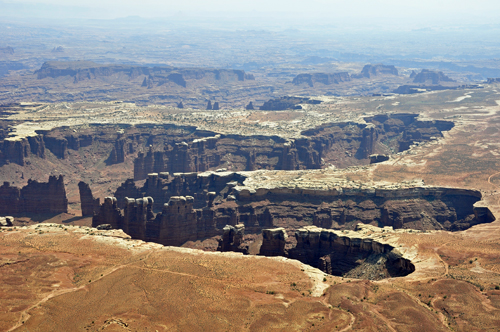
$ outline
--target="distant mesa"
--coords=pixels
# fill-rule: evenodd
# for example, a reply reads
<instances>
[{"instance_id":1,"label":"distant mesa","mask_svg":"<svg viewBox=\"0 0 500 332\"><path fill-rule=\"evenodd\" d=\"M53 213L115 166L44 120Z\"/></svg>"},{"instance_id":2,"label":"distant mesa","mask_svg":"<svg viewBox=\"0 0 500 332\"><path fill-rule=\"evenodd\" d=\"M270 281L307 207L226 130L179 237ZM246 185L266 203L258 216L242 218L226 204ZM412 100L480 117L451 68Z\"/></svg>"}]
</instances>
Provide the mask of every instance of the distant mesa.
<instances>
[{"instance_id":1,"label":"distant mesa","mask_svg":"<svg viewBox=\"0 0 500 332\"><path fill-rule=\"evenodd\" d=\"M167 83L172 83L186 88L188 81L197 81L227 83L250 80L255 80L254 75L245 73L243 70L219 69L197 68L178 68L169 66L153 67L123 65L109 64L100 64L89 61L48 61L43 64L39 70L35 71L38 79L51 78L55 78L67 76L73 77L75 83L82 81L103 78L113 76L120 78L134 79L143 75L146 75L141 84L142 87L152 88L163 85Z\"/></svg>"},{"instance_id":2,"label":"distant mesa","mask_svg":"<svg viewBox=\"0 0 500 332\"><path fill-rule=\"evenodd\" d=\"M442 82L456 82L456 81L450 78L441 72L426 70L428 69L423 69L422 71L414 76L413 83L419 83L430 84L428 83L435 85L439 84Z\"/></svg>"},{"instance_id":3,"label":"distant mesa","mask_svg":"<svg viewBox=\"0 0 500 332\"><path fill-rule=\"evenodd\" d=\"M167 76L167 80L173 82L178 85L184 87L187 85L185 80L182 74L178 73L174 73Z\"/></svg>"},{"instance_id":4,"label":"distant mesa","mask_svg":"<svg viewBox=\"0 0 500 332\"><path fill-rule=\"evenodd\" d=\"M295 77L292 82L295 85L307 84L311 87L313 87L315 83L320 83L325 85L338 84L342 82L350 81L351 79L350 75L346 72L340 72L338 73L333 73L329 74L325 73L303 74L300 74Z\"/></svg>"},{"instance_id":5,"label":"distant mesa","mask_svg":"<svg viewBox=\"0 0 500 332\"><path fill-rule=\"evenodd\" d=\"M57 46L59 47L54 47L51 52L54 53L62 53L66 50L61 46Z\"/></svg>"},{"instance_id":6,"label":"distant mesa","mask_svg":"<svg viewBox=\"0 0 500 332\"><path fill-rule=\"evenodd\" d=\"M320 104L321 101L308 98L296 97L285 96L277 99L271 99L263 104L260 108L260 110L273 110L278 111L276 110L298 109L302 109L302 105L301 107L300 104Z\"/></svg>"},{"instance_id":7,"label":"distant mesa","mask_svg":"<svg viewBox=\"0 0 500 332\"><path fill-rule=\"evenodd\" d=\"M7 54L14 54L14 49L12 47L8 46L9 47L0 48L0 53Z\"/></svg>"},{"instance_id":8,"label":"distant mesa","mask_svg":"<svg viewBox=\"0 0 500 332\"><path fill-rule=\"evenodd\" d=\"M500 83L500 78L488 78L486 83L488 84L499 83Z\"/></svg>"},{"instance_id":9,"label":"distant mesa","mask_svg":"<svg viewBox=\"0 0 500 332\"><path fill-rule=\"evenodd\" d=\"M342 82L346 82L351 81L354 77L355 79L366 78L370 78L375 76L386 75L393 75L398 76L398 70L392 65L375 64L377 65L365 65L361 72L358 74L349 75L347 72L327 73L300 74L295 77L292 82L295 85L307 84L312 88L316 83L320 83L325 85L338 84Z\"/></svg>"},{"instance_id":10,"label":"distant mesa","mask_svg":"<svg viewBox=\"0 0 500 332\"><path fill-rule=\"evenodd\" d=\"M395 67L394 65L389 65L378 64L374 65L365 65L359 75L356 75L356 78L370 78L374 76L385 75L393 75L398 76L398 71Z\"/></svg>"}]
</instances>

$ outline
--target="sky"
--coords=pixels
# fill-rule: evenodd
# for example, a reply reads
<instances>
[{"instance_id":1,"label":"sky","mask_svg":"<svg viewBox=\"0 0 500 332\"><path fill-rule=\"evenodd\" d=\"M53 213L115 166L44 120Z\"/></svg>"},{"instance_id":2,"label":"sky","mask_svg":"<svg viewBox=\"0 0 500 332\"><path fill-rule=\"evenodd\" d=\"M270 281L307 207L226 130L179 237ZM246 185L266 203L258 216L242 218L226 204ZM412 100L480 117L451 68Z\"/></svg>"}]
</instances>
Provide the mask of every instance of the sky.
<instances>
[{"instance_id":1,"label":"sky","mask_svg":"<svg viewBox=\"0 0 500 332\"><path fill-rule=\"evenodd\" d=\"M392 20L399 20L416 23L422 22L471 23L494 23L498 21L500 10L500 0L416 0L412 1L404 0L275 0L247 0L243 1L225 0L139 0L0 0L0 16L24 15L29 16L42 16L60 15L87 18L107 18L111 19L130 16L140 16L145 18L206 13L209 16L240 15L282 17L286 16L303 17L307 19L318 17L325 19L388 22Z\"/></svg>"}]
</instances>

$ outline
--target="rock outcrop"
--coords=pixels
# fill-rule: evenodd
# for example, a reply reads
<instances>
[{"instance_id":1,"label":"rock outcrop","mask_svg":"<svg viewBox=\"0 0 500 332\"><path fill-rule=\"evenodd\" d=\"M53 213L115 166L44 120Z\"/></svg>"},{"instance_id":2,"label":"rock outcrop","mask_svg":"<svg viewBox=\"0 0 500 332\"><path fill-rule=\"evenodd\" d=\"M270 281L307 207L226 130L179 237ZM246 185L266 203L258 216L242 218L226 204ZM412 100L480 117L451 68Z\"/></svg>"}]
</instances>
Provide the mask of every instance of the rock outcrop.
<instances>
[{"instance_id":1,"label":"rock outcrop","mask_svg":"<svg viewBox=\"0 0 500 332\"><path fill-rule=\"evenodd\" d=\"M278 220L284 218L293 223L303 222L323 228L334 229L354 229L358 223L369 224L381 227L390 226L396 229L402 228L422 230L463 230L480 223L491 222L496 219L490 213L483 211L484 207L476 207L475 204L481 200L481 192L469 190L433 187L420 187L404 189L367 189L339 188L328 190L315 190L296 188L260 188L254 191L243 187L234 187L234 194L240 206L250 204L256 210L267 208L274 219Z\"/></svg>"},{"instance_id":2,"label":"rock outcrop","mask_svg":"<svg viewBox=\"0 0 500 332\"><path fill-rule=\"evenodd\" d=\"M262 230L263 240L262 245L260 249L260 255L269 256L285 256L285 247L287 240L287 236L285 228L275 228L273 229L266 229Z\"/></svg>"},{"instance_id":3,"label":"rock outcrop","mask_svg":"<svg viewBox=\"0 0 500 332\"><path fill-rule=\"evenodd\" d=\"M94 198L90 186L86 183L81 180L78 184L79 189L81 206L82 216L92 216L99 211L100 206L100 202L99 198Z\"/></svg>"},{"instance_id":4,"label":"rock outcrop","mask_svg":"<svg viewBox=\"0 0 500 332\"><path fill-rule=\"evenodd\" d=\"M0 142L0 162L4 163L8 162L12 162L22 166L26 165L25 164L25 159L34 156L42 158L45 158L45 144L43 136L34 136L36 137L14 138L16 139L7 138Z\"/></svg>"},{"instance_id":5,"label":"rock outcrop","mask_svg":"<svg viewBox=\"0 0 500 332\"><path fill-rule=\"evenodd\" d=\"M189 81L200 80L211 82L232 82L250 80L254 80L253 75L246 73L242 70L218 69L194 68L177 68L168 66L156 67L135 66L108 64L99 64L89 61L48 61L43 64L39 70L35 71L38 79L65 77L66 76L73 77L73 82L76 83L83 81L103 78L113 76L133 79L143 75L147 75L142 82L143 87L151 88L170 82L183 87L186 87Z\"/></svg>"},{"instance_id":6,"label":"rock outcrop","mask_svg":"<svg viewBox=\"0 0 500 332\"><path fill-rule=\"evenodd\" d=\"M140 152L134 162L134 180L146 179L148 174L165 172L174 173L201 172L231 167L233 171L268 169L294 170L303 169L318 169L334 165L338 167L345 167L355 165L370 164L369 156L373 154L385 154L407 150L415 142L429 141L433 137L442 137L442 132L453 128L453 122L437 121L418 121L415 114L402 114L382 115L365 118L366 123L329 123L302 132L303 138L291 139L287 140L276 136L215 135L210 137L197 138L193 135L187 140L179 142L165 140L163 145L150 146L147 153Z\"/></svg>"},{"instance_id":7,"label":"rock outcrop","mask_svg":"<svg viewBox=\"0 0 500 332\"><path fill-rule=\"evenodd\" d=\"M295 231L296 245L288 250L283 250L281 255L294 259L318 268L326 273L339 276L378 280L391 277L405 276L415 271L414 265L397 250L393 245L386 243L381 239L374 239L357 232L343 232L312 227L305 227ZM263 246L271 241L264 237ZM388 232L393 231L389 227Z\"/></svg>"},{"instance_id":8,"label":"rock outcrop","mask_svg":"<svg viewBox=\"0 0 500 332\"><path fill-rule=\"evenodd\" d=\"M16 187L12 187L9 182L5 182L0 188L0 214L7 214L16 215L26 213L48 213L53 214L66 213L68 210L68 203L63 176L50 176L48 183L40 183L37 181L28 180L28 184L24 187L20 189Z\"/></svg>"},{"instance_id":9,"label":"rock outcrop","mask_svg":"<svg viewBox=\"0 0 500 332\"><path fill-rule=\"evenodd\" d=\"M277 99L271 99L263 104L260 108L260 110L275 110L275 111L291 109L303 109L299 104L319 104L322 102L317 100L313 100L309 98L305 98L285 96Z\"/></svg>"},{"instance_id":10,"label":"rock outcrop","mask_svg":"<svg viewBox=\"0 0 500 332\"><path fill-rule=\"evenodd\" d=\"M385 75L393 75L398 76L398 70L394 67L396 66L390 65L377 64L375 65L365 65L362 70L360 74L355 77L359 78L363 77L366 78L370 78L374 76Z\"/></svg>"},{"instance_id":11,"label":"rock outcrop","mask_svg":"<svg viewBox=\"0 0 500 332\"><path fill-rule=\"evenodd\" d=\"M369 156L370 160L370 164L378 163L386 161L390 159L391 158L387 155L381 154L373 154Z\"/></svg>"},{"instance_id":12,"label":"rock outcrop","mask_svg":"<svg viewBox=\"0 0 500 332\"><path fill-rule=\"evenodd\" d=\"M320 83L325 85L338 84L342 82L346 82L351 80L351 76L346 72L340 72L338 73L324 73L304 74L300 74L295 77L292 82L295 86L296 85L306 84L313 88L316 83Z\"/></svg>"},{"instance_id":13,"label":"rock outcrop","mask_svg":"<svg viewBox=\"0 0 500 332\"><path fill-rule=\"evenodd\" d=\"M222 230L222 227L218 228L215 222L215 213L211 208L197 209L193 209L194 198L190 196L172 196L169 200L163 207L162 212L155 215L153 212L153 198L147 197L137 199L129 198L125 198L125 207L123 210L119 209L116 198L112 197L107 197L102 205L98 214L94 215L92 225L97 228L99 225L108 224L114 228L121 229L133 238L158 243L165 245L180 245L189 240L195 240L219 234Z\"/></svg>"},{"instance_id":14,"label":"rock outcrop","mask_svg":"<svg viewBox=\"0 0 500 332\"><path fill-rule=\"evenodd\" d=\"M442 82L454 82L456 81L452 79L447 76L441 72L426 70L428 69L424 69L414 77L413 82L414 83L430 83L434 85L437 85Z\"/></svg>"},{"instance_id":15,"label":"rock outcrop","mask_svg":"<svg viewBox=\"0 0 500 332\"><path fill-rule=\"evenodd\" d=\"M97 227L100 225L109 225L114 229L123 229L124 225L123 220L124 220L123 215L121 211L118 207L117 200L115 197L105 197L103 204L101 205L98 213L94 214L92 221L92 227Z\"/></svg>"},{"instance_id":16,"label":"rock outcrop","mask_svg":"<svg viewBox=\"0 0 500 332\"><path fill-rule=\"evenodd\" d=\"M222 237L219 241L218 249L216 250L224 252L230 251L235 252L241 252L248 255L248 246L243 244L243 239L245 232L245 228L243 224L239 224L234 226L227 225L223 228L223 232Z\"/></svg>"},{"instance_id":17,"label":"rock outcrop","mask_svg":"<svg viewBox=\"0 0 500 332\"><path fill-rule=\"evenodd\" d=\"M260 233L264 228L283 227L294 229L298 226L313 225L326 229L347 230L355 229L359 224L368 224L380 227L391 227L395 229L434 230L465 230L476 224L493 222L495 218L488 208L480 204L482 194L477 191L460 189L433 187L375 188L362 188L358 186L336 187L325 189L309 189L294 185L290 187L265 187L252 189L244 185L248 173L217 172L202 173L150 174L142 188L137 188L132 180L126 181L115 194L122 205L123 213L115 198L108 198L101 207L99 214L94 217L94 225L109 224L127 231L132 237L170 245L179 245L187 241L226 233L219 248L242 248L233 235L239 233L232 229L242 224L250 234ZM263 246L263 254L269 255L277 250ZM128 216L139 216L132 224ZM153 210L162 211L154 216ZM135 225L133 229L126 225Z\"/></svg>"},{"instance_id":18,"label":"rock outcrop","mask_svg":"<svg viewBox=\"0 0 500 332\"><path fill-rule=\"evenodd\" d=\"M0 217L0 227L9 227L13 226L14 218L15 217L8 216L6 217Z\"/></svg>"}]
</instances>

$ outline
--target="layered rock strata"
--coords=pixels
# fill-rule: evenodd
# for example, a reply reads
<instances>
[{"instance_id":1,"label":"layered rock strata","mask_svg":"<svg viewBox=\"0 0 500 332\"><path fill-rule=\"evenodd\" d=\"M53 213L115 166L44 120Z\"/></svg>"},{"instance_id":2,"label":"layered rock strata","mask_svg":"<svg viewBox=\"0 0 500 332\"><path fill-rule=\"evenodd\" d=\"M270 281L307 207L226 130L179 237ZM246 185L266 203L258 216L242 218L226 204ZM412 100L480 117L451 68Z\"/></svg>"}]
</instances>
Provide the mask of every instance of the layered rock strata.
<instances>
[{"instance_id":1,"label":"layered rock strata","mask_svg":"<svg viewBox=\"0 0 500 332\"><path fill-rule=\"evenodd\" d=\"M261 254L277 255L292 258L320 269L326 273L341 276L377 280L392 277L405 276L415 271L415 266L392 245L380 239L375 239L357 232L346 232L322 229L315 227L305 227L295 231L296 245L286 250L283 241L284 229L271 229L263 231L263 241L261 249ZM389 227L388 232L393 231Z\"/></svg>"},{"instance_id":2,"label":"layered rock strata","mask_svg":"<svg viewBox=\"0 0 500 332\"><path fill-rule=\"evenodd\" d=\"M285 247L287 240L287 234L285 228L276 228L272 229L266 229L262 230L263 240L260 250L260 255L269 256L285 256Z\"/></svg>"},{"instance_id":3,"label":"layered rock strata","mask_svg":"<svg viewBox=\"0 0 500 332\"><path fill-rule=\"evenodd\" d=\"M224 252L230 251L237 252L241 252L248 255L248 246L243 243L243 239L245 234L245 227L242 223L234 226L226 225L223 229L223 233L221 239L219 240L219 244L217 250Z\"/></svg>"},{"instance_id":4,"label":"layered rock strata","mask_svg":"<svg viewBox=\"0 0 500 332\"><path fill-rule=\"evenodd\" d=\"M82 212L82 216L92 216L99 210L100 206L100 198L94 198L91 190L89 185L82 181L81 180L78 184L80 196L81 208Z\"/></svg>"},{"instance_id":5,"label":"layered rock strata","mask_svg":"<svg viewBox=\"0 0 500 332\"><path fill-rule=\"evenodd\" d=\"M389 65L378 64L374 65L365 65L362 70L359 76L360 77L370 78L374 76L383 75L391 75L398 76L398 71L395 67L394 65Z\"/></svg>"},{"instance_id":6,"label":"layered rock strata","mask_svg":"<svg viewBox=\"0 0 500 332\"><path fill-rule=\"evenodd\" d=\"M12 187L9 182L5 182L0 188L0 214L11 214L13 215L25 213L49 213L53 214L66 213L68 210L68 203L63 176L58 177L54 176L50 176L48 182L44 183L40 183L37 181L28 180L28 184L24 187L20 189L16 187Z\"/></svg>"},{"instance_id":7,"label":"layered rock strata","mask_svg":"<svg viewBox=\"0 0 500 332\"><path fill-rule=\"evenodd\" d=\"M347 230L356 228L357 224L368 224L380 227L390 226L396 229L441 230L457 231L467 229L476 224L493 222L495 218L489 209L481 204L481 193L477 191L460 189L433 187L372 188L355 184L328 188L286 187L255 187L244 185L252 173L206 172L181 174L150 174L142 188L137 188L132 180L127 181L116 192L118 200L109 198L105 203L110 207L101 207L100 213L94 219L94 225L111 224L115 227L118 223L113 211L127 210L139 200L148 202L148 209L162 212L155 217L151 214L139 223L144 230L136 229L129 234L135 237L165 244L177 245L189 240L194 240L215 235L228 235L221 247L230 246L234 247L231 227L224 230L225 226L244 225L246 231L255 235L271 227L283 227L289 230L311 225L327 229ZM117 226L128 232L124 225ZM264 251L274 251L264 247Z\"/></svg>"},{"instance_id":8,"label":"layered rock strata","mask_svg":"<svg viewBox=\"0 0 500 332\"><path fill-rule=\"evenodd\" d=\"M295 85L307 84L312 88L316 83L320 83L325 85L338 84L342 82L346 82L351 80L350 75L346 72L341 72L339 73L324 73L304 74L300 74L295 77L292 82Z\"/></svg>"},{"instance_id":9,"label":"layered rock strata","mask_svg":"<svg viewBox=\"0 0 500 332\"><path fill-rule=\"evenodd\" d=\"M486 211L484 206L474 206L480 201L482 196L479 191L449 188L429 187L422 187L398 189L378 189L334 188L326 190L320 190L295 188L268 188L250 189L243 186L233 188L234 194L240 205L251 204L255 210L267 208L275 221L283 220L284 224L302 222L324 228L337 229L354 229L357 223L370 224L382 227L386 226L424 230L449 230L454 231L463 230L480 223L488 223L496 220L490 212Z\"/></svg>"},{"instance_id":10,"label":"layered rock strata","mask_svg":"<svg viewBox=\"0 0 500 332\"><path fill-rule=\"evenodd\" d=\"M164 204L162 211L155 215L152 209L154 200L150 197L146 197L137 199L125 198L125 207L123 210L119 209L116 198L112 197L106 197L103 204L101 205L99 213L93 216L92 226L97 227L108 223L112 228L121 229L133 238L158 243L165 245L174 245L178 246L189 240L195 240L216 235L220 233L222 228L216 224L216 212L212 209L208 208L200 209L194 209L193 204L194 198L190 196L174 196L169 199L168 203Z\"/></svg>"},{"instance_id":11,"label":"layered rock strata","mask_svg":"<svg viewBox=\"0 0 500 332\"><path fill-rule=\"evenodd\" d=\"M415 114L391 114L364 118L364 122L330 123L301 132L299 137L286 139L281 137L257 135L251 136L218 134L214 132L198 130L193 126L159 125L149 124L132 126L94 125L87 127L63 127L51 130L39 130L31 136L6 137L0 131L0 163L13 162L23 166L28 158L46 158L48 152L60 159L66 159L74 152L100 154L99 158L107 157L106 161L108 165L123 163L127 158L134 159L134 179L139 180L145 179L149 173L175 172L200 172L225 168L236 171L263 169L281 169L285 170L325 168L334 165L341 168L354 165L368 164L370 154L388 154L403 151L416 142L428 141L432 137L441 137L443 132L453 127L453 123L444 121L418 121Z\"/></svg>"},{"instance_id":12,"label":"layered rock strata","mask_svg":"<svg viewBox=\"0 0 500 332\"><path fill-rule=\"evenodd\" d=\"M65 62L55 61L48 61L43 64L39 70L35 71L38 79L65 77L66 76L72 77L74 83L113 76L124 77L131 79L146 75L141 86L149 88L171 82L186 88L186 81L195 80L201 80L231 82L237 81L254 80L254 76L246 73L242 70L218 69L192 68L179 68L167 66L157 67L132 66L108 64L99 64L89 61L69 61Z\"/></svg>"},{"instance_id":13,"label":"layered rock strata","mask_svg":"<svg viewBox=\"0 0 500 332\"><path fill-rule=\"evenodd\" d=\"M430 83L434 85L436 85L442 82L454 82L456 81L452 79L447 76L441 72L426 70L428 69L423 69L420 73L416 74L414 78L413 79L413 83Z\"/></svg>"},{"instance_id":14,"label":"layered rock strata","mask_svg":"<svg viewBox=\"0 0 500 332\"><path fill-rule=\"evenodd\" d=\"M274 136L263 136L217 135L178 142L170 142L150 147L147 153L140 152L134 162L134 180L144 180L149 173L168 172L172 173L201 172L223 168L230 168L237 171L264 169L296 170L303 169L318 169L330 166L345 167L353 165L368 164L370 155L378 153L391 153L404 151L416 142L430 141L434 137L442 137L442 132L453 128L453 123L445 121L418 121L415 114L395 114L391 115L381 115L365 118L366 123L330 123L302 132L302 138L286 139Z\"/></svg>"}]
</instances>

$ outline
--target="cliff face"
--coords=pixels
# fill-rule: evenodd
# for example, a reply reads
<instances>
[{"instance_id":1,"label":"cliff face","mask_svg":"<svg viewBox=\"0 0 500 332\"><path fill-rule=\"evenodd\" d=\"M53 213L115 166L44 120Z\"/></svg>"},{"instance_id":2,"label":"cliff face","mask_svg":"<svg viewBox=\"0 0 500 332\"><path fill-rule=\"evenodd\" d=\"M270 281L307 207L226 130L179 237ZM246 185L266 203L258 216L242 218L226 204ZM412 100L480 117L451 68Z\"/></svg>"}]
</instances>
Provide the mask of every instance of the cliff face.
<instances>
[{"instance_id":1,"label":"cliff face","mask_svg":"<svg viewBox=\"0 0 500 332\"><path fill-rule=\"evenodd\" d=\"M139 239L159 243L165 245L180 245L189 240L194 240L218 234L223 229L217 229L214 220L214 211L208 208L202 209L193 209L193 204L194 198L190 196L172 196L169 200L163 207L162 212L155 215L153 212L153 199L150 197L135 199L129 198L125 198L125 208L122 210L118 208L117 201L115 197L107 197L102 205L98 214L94 215L92 224L94 228L100 225L109 224L111 227L121 229L135 239Z\"/></svg>"},{"instance_id":2,"label":"cliff face","mask_svg":"<svg viewBox=\"0 0 500 332\"><path fill-rule=\"evenodd\" d=\"M36 181L29 180L27 185L20 189L16 187L11 187L9 183L5 182L0 188L0 214L12 214L14 215L24 213L51 213L56 214L68 212L68 202L65 189L63 175L58 177L50 176L48 183L40 183Z\"/></svg>"},{"instance_id":3,"label":"cliff face","mask_svg":"<svg viewBox=\"0 0 500 332\"><path fill-rule=\"evenodd\" d=\"M370 78L374 76L383 75L393 75L398 76L398 70L393 66L395 65L389 65L378 64L374 65L365 65L362 70L359 76L361 77Z\"/></svg>"},{"instance_id":4,"label":"cliff face","mask_svg":"<svg viewBox=\"0 0 500 332\"><path fill-rule=\"evenodd\" d=\"M308 98L294 97L286 96L276 99L271 99L263 104L260 108L260 110L271 110L275 111L277 110L298 109L303 109L299 104L317 104L321 103L321 101Z\"/></svg>"},{"instance_id":5,"label":"cliff face","mask_svg":"<svg viewBox=\"0 0 500 332\"><path fill-rule=\"evenodd\" d=\"M36 136L15 139L7 138L0 140L0 163L14 162L23 166L30 157L45 158L48 151L58 158L66 159L72 150L76 151L91 146L93 153L98 153L105 157L108 165L123 163L128 158L134 158L134 179L139 180L145 179L149 173L175 172L200 172L225 168L235 171L266 169L296 170L301 169L317 169L333 165L340 167L368 164L370 154L387 154L404 150L414 143L429 140L433 137L441 137L443 131L453 127L452 122L438 121L416 121L416 115L409 114L378 115L365 119L366 123L330 123L302 132L303 137L288 140L275 136L259 136L223 135L207 131L196 130L197 127L168 125L149 125L125 126L117 131L116 126L93 126L89 128L59 128L48 131L39 131Z\"/></svg>"},{"instance_id":6,"label":"cliff face","mask_svg":"<svg viewBox=\"0 0 500 332\"><path fill-rule=\"evenodd\" d=\"M0 161L5 162L12 162L22 166L26 165L25 164L25 159L29 157L34 156L42 158L45 158L45 143L42 136L36 136L34 137L30 137L13 140L9 139L6 139L0 142Z\"/></svg>"},{"instance_id":7,"label":"cliff face","mask_svg":"<svg viewBox=\"0 0 500 332\"><path fill-rule=\"evenodd\" d=\"M92 216L99 211L100 203L99 198L94 198L91 190L89 185L82 181L78 183L81 204L82 216Z\"/></svg>"},{"instance_id":8,"label":"cliff face","mask_svg":"<svg viewBox=\"0 0 500 332\"><path fill-rule=\"evenodd\" d=\"M338 73L324 73L304 74L300 74L295 77L292 82L295 85L307 84L312 88L316 83L320 83L325 85L338 84L342 82L350 81L351 79L350 75L346 72L340 72Z\"/></svg>"},{"instance_id":9,"label":"cliff face","mask_svg":"<svg viewBox=\"0 0 500 332\"><path fill-rule=\"evenodd\" d=\"M243 239L245 231L244 225L240 224L235 226L227 225L223 228L223 232L222 237L219 241L219 244L217 250L223 252L230 251L237 252L241 252L248 255L248 246L243 244Z\"/></svg>"},{"instance_id":10,"label":"cliff face","mask_svg":"<svg viewBox=\"0 0 500 332\"><path fill-rule=\"evenodd\" d=\"M454 82L456 81L452 79L447 76L441 72L432 71L425 69L424 69L414 77L413 82L414 83L431 83L435 85L440 83L441 82Z\"/></svg>"},{"instance_id":11,"label":"cliff face","mask_svg":"<svg viewBox=\"0 0 500 332\"><path fill-rule=\"evenodd\" d=\"M298 187L290 188L261 188L254 190L243 186L245 175L240 173L224 172L170 174L150 174L142 188L137 188L132 180L126 181L117 191L114 198L107 199L94 219L94 225L110 224L123 229L135 238L172 245L178 245L188 241L216 235L224 235L225 226L238 227L243 225L246 231L254 234L273 227L283 227L289 230L306 225L314 225L325 229L352 230L360 224L368 224L380 227L391 227L395 229L436 230L463 230L480 223L488 223L496 220L487 207L476 205L481 199L481 193L469 190L433 187L415 187L396 189L357 189L349 187L324 190L303 189ZM275 239L274 244L262 247L262 254L269 255L278 252L287 239L270 232L269 237ZM219 247L239 247L240 243L234 244L229 227L227 238ZM132 229L127 215L136 218ZM154 216L152 210L162 211Z\"/></svg>"},{"instance_id":12,"label":"cliff face","mask_svg":"<svg viewBox=\"0 0 500 332\"><path fill-rule=\"evenodd\" d=\"M474 204L481 200L481 195L478 191L444 188L420 188L392 190L378 190L336 189L324 191L318 191L296 188L286 188L260 189L252 193L243 187L235 187L236 196L241 205L250 204L256 209L268 209L273 219L277 220L285 217L291 223L303 222L324 228L335 229L354 229L358 223L369 224L381 227L390 226L396 229L405 228L423 230L463 230L481 222L493 222L494 218L491 214L486 219L477 216L484 215Z\"/></svg>"},{"instance_id":13,"label":"cliff face","mask_svg":"<svg viewBox=\"0 0 500 332\"><path fill-rule=\"evenodd\" d=\"M415 267L410 260L403 257L394 246L366 236L356 232L350 232L346 233L313 227L305 227L295 231L296 245L287 250L281 248L279 255L295 259L320 269L326 273L339 276L378 280L391 277L405 276L415 271ZM275 239L264 236L262 247L274 246ZM284 231L270 230L264 232L282 233Z\"/></svg>"},{"instance_id":14,"label":"cliff face","mask_svg":"<svg viewBox=\"0 0 500 332\"><path fill-rule=\"evenodd\" d=\"M65 62L53 61L49 61L44 63L40 69L35 72L38 79L55 78L68 76L73 78L73 82L76 83L87 80L99 79L113 76L120 78L134 79L142 75L146 75L142 83L143 87L151 88L157 86L170 82L185 87L189 81L203 80L209 82L224 82L224 83L249 80L254 80L253 75L246 73L242 70L191 68L177 68L168 66L158 67L130 66L125 65L103 64L99 64L89 61L71 61Z\"/></svg>"},{"instance_id":15,"label":"cliff face","mask_svg":"<svg viewBox=\"0 0 500 332\"><path fill-rule=\"evenodd\" d=\"M287 236L285 228L275 228L273 229L266 229L262 230L263 240L260 250L260 255L269 256L286 256L285 250L285 246L287 241Z\"/></svg>"},{"instance_id":16,"label":"cliff face","mask_svg":"<svg viewBox=\"0 0 500 332\"><path fill-rule=\"evenodd\" d=\"M365 118L366 123L330 123L302 132L303 138L288 140L273 136L215 135L211 137L196 138L180 142L169 142L163 145L153 145L146 153L140 152L134 163L134 180L146 179L148 173L174 172L201 172L223 168L229 168L234 171L265 169L297 170L302 169L318 169L332 165L343 167L370 163L369 156L376 153L400 152L406 150L415 142L427 141L434 137L442 137L442 131L451 129L454 123L441 121L417 121L415 114L395 114Z\"/></svg>"}]
</instances>

